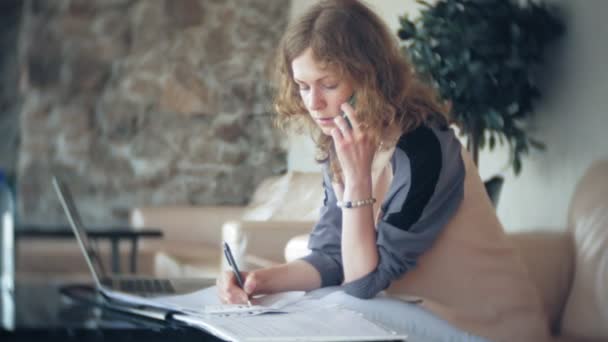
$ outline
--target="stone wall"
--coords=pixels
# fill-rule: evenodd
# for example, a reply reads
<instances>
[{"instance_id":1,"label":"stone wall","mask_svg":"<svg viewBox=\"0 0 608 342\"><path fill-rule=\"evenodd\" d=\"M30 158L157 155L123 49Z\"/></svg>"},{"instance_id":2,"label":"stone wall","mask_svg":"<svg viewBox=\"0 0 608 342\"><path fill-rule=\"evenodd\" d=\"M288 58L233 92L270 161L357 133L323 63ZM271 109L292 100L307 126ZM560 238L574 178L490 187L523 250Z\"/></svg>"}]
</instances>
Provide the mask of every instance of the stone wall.
<instances>
[{"instance_id":1,"label":"stone wall","mask_svg":"<svg viewBox=\"0 0 608 342\"><path fill-rule=\"evenodd\" d=\"M51 186L51 174L55 173L69 182L86 223L98 225L125 222L129 208L142 205L237 204L246 203L257 183L270 175L284 172L286 168L285 141L272 126L273 114L268 76L274 50L287 23L290 2L286 1L243 0L48 0L26 2L26 12L20 41L21 85L24 101L21 113L21 142L19 166L19 204L22 221L32 223L65 222L64 216Z\"/></svg>"},{"instance_id":2,"label":"stone wall","mask_svg":"<svg viewBox=\"0 0 608 342\"><path fill-rule=\"evenodd\" d=\"M17 86L18 82L17 61L17 44L22 2L21 0L5 0L0 2L0 168L12 179L16 168L19 125L19 107L20 103L19 99Z\"/></svg>"}]
</instances>

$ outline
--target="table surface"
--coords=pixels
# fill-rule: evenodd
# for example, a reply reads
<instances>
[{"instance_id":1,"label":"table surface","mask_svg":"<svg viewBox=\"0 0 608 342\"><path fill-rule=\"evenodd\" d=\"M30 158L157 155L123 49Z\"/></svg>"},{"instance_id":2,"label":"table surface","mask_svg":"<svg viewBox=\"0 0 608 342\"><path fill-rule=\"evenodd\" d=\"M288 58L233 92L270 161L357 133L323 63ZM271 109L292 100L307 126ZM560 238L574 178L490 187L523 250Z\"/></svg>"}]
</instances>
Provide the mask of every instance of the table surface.
<instances>
[{"instance_id":1,"label":"table surface","mask_svg":"<svg viewBox=\"0 0 608 342\"><path fill-rule=\"evenodd\" d=\"M134 237L143 238L159 238L163 237L163 233L161 229L153 227L136 228L125 226L100 226L87 229L87 236L94 238L130 238ZM70 227L65 225L47 225L43 226L37 225L22 225L15 228L15 236L18 238L22 237L31 238L74 238L74 233Z\"/></svg>"},{"instance_id":2,"label":"table surface","mask_svg":"<svg viewBox=\"0 0 608 342\"><path fill-rule=\"evenodd\" d=\"M74 284L58 281L43 282L38 281L17 281L14 300L15 304L15 327L12 332L0 327L0 340L4 341L7 336L14 340L45 340L49 337L56 340L81 341L131 341L135 340L156 341L221 341L221 340L201 330L154 320L125 313L102 306L99 296L92 290L83 290L89 292L76 296L67 296L60 288ZM92 289L92 285L88 285L84 288Z\"/></svg>"}]
</instances>

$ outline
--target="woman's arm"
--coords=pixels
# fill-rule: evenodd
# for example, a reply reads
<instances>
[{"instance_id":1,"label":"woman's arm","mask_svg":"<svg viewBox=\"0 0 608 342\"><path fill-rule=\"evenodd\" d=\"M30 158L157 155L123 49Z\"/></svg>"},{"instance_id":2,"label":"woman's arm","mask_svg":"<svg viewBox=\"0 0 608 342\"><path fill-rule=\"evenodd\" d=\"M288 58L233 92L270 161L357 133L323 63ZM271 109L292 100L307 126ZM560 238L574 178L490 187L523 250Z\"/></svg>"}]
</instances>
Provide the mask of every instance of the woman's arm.
<instances>
[{"instance_id":1,"label":"woman's arm","mask_svg":"<svg viewBox=\"0 0 608 342\"><path fill-rule=\"evenodd\" d=\"M373 206L369 205L361 207L342 209L342 258L344 274L344 284L365 276L376 269L379 260L376 242L376 231L373 216ZM346 181L343 198L347 199L358 200L371 198L372 190L371 175L354 182Z\"/></svg>"},{"instance_id":2,"label":"woman's arm","mask_svg":"<svg viewBox=\"0 0 608 342\"><path fill-rule=\"evenodd\" d=\"M252 285L254 289L252 294L267 294L285 291L308 291L316 289L321 286L321 279L318 271L313 266L306 262L301 260L296 260L287 263L250 272L245 282L245 289Z\"/></svg>"},{"instance_id":3,"label":"woman's arm","mask_svg":"<svg viewBox=\"0 0 608 342\"><path fill-rule=\"evenodd\" d=\"M377 227L376 251L378 260L375 269L361 277L344 284L344 292L360 298L370 298L390 285L391 281L400 277L415 266L419 257L429 249L458 209L463 198L465 171L460 154L461 146L452 131L434 129L422 126L400 139L393 153L392 161L393 177L389 190L390 196L383 204L383 216L378 218ZM342 209L345 222L343 235L350 233L347 229L359 227L354 223L349 228L346 217L355 214ZM344 270L348 264L344 259ZM347 257L346 250L342 254Z\"/></svg>"},{"instance_id":4,"label":"woman's arm","mask_svg":"<svg viewBox=\"0 0 608 342\"><path fill-rule=\"evenodd\" d=\"M346 102L341 107L348 117L352 125L348 125L342 116L336 116L335 122L339 129L333 129L332 134L338 159L342 168L344 187L342 194L342 201L353 201L370 199L372 195L372 178L371 174L373 158L377 148L374 142L361 127L354 115L354 108ZM342 229L341 248L344 279L344 284L352 281L363 277L377 268L379 258L376 243L376 232L373 214L373 206L367 205L362 207L350 208L342 208Z\"/></svg>"}]
</instances>

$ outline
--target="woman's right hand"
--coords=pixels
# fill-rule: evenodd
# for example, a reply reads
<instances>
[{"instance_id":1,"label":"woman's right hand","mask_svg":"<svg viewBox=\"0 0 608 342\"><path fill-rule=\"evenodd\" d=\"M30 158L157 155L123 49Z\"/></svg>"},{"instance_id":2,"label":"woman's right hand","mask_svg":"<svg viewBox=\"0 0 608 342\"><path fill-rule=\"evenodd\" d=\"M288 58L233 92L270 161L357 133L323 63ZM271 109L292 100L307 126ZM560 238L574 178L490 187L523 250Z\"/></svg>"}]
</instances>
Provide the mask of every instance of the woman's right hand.
<instances>
[{"instance_id":1,"label":"woman's right hand","mask_svg":"<svg viewBox=\"0 0 608 342\"><path fill-rule=\"evenodd\" d=\"M245 304L248 302L249 296L254 293L256 286L256 271L248 272L241 272L241 276L244 282L244 289L241 289L238 283L234 272L230 271L224 271L217 279L216 283L219 297L223 304Z\"/></svg>"}]
</instances>

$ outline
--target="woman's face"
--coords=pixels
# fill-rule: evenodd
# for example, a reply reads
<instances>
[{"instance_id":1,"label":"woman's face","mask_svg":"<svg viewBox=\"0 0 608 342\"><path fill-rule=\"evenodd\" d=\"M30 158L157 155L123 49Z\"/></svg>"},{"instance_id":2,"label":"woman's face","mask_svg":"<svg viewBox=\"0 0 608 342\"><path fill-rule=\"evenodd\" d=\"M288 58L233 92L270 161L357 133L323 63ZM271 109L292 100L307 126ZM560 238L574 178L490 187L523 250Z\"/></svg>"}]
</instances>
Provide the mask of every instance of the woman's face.
<instances>
[{"instance_id":1,"label":"woman's face","mask_svg":"<svg viewBox=\"0 0 608 342\"><path fill-rule=\"evenodd\" d=\"M338 74L337 71L317 62L313 57L312 49L308 48L299 56L294 59L291 64L294 80L299 87L300 96L310 115L320 128L324 134L331 135L331 130L335 127L334 118L340 114L340 108L341 104L347 101L353 93L353 89L352 82Z\"/></svg>"}]
</instances>

